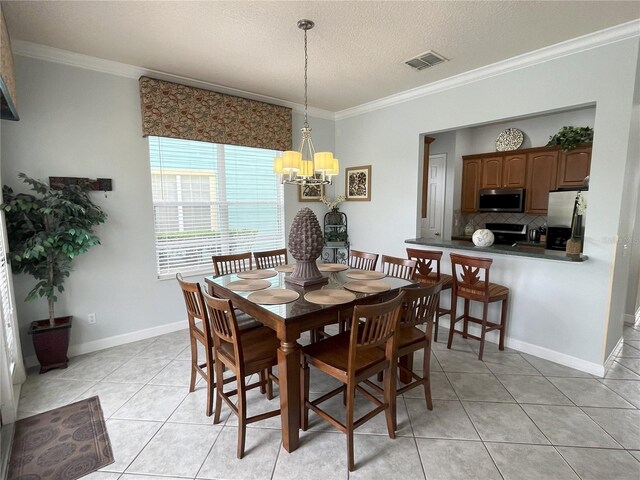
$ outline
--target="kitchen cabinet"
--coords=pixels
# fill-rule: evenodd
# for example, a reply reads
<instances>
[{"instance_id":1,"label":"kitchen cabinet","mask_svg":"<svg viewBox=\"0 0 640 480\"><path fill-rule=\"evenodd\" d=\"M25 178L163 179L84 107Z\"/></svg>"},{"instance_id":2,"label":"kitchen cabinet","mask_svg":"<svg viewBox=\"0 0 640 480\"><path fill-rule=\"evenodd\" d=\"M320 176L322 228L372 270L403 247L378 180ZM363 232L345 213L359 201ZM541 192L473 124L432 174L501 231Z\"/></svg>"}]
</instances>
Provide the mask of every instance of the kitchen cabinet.
<instances>
[{"instance_id":1,"label":"kitchen cabinet","mask_svg":"<svg viewBox=\"0 0 640 480\"><path fill-rule=\"evenodd\" d=\"M463 157L462 189L461 204L461 211L464 213L472 213L478 211L478 192L480 188L481 174L481 159L477 158L467 159Z\"/></svg>"},{"instance_id":2,"label":"kitchen cabinet","mask_svg":"<svg viewBox=\"0 0 640 480\"><path fill-rule=\"evenodd\" d=\"M505 155L503 162L502 187L507 188L524 188L526 185L526 158L527 160L526 154L522 153L518 154Z\"/></svg>"},{"instance_id":3,"label":"kitchen cabinet","mask_svg":"<svg viewBox=\"0 0 640 480\"><path fill-rule=\"evenodd\" d=\"M544 151L544 150L527 154L527 174L525 208L525 212L529 214L542 215L546 215L548 206L549 191L556 189L558 164L559 150Z\"/></svg>"},{"instance_id":4,"label":"kitchen cabinet","mask_svg":"<svg viewBox=\"0 0 640 480\"><path fill-rule=\"evenodd\" d=\"M502 187L503 158L502 156L481 158L481 182L480 189L494 189Z\"/></svg>"},{"instance_id":5,"label":"kitchen cabinet","mask_svg":"<svg viewBox=\"0 0 640 480\"><path fill-rule=\"evenodd\" d=\"M513 154L491 157L483 157L481 169L481 189L512 188L524 188L526 184L526 154Z\"/></svg>"},{"instance_id":6,"label":"kitchen cabinet","mask_svg":"<svg viewBox=\"0 0 640 480\"><path fill-rule=\"evenodd\" d=\"M496 152L463 156L461 211L465 213L473 213L478 211L478 193L480 189L513 188L525 188L525 212L534 215L547 215L549 191L564 188L576 188L584 186L584 178L589 175L591 158L591 145L584 145L565 153L557 147L540 147L508 152Z\"/></svg>"},{"instance_id":7,"label":"kitchen cabinet","mask_svg":"<svg viewBox=\"0 0 640 480\"><path fill-rule=\"evenodd\" d=\"M558 163L557 183L556 188L562 188L581 187L585 186L584 178L589 175L591 158L591 145L565 152L560 152Z\"/></svg>"}]
</instances>

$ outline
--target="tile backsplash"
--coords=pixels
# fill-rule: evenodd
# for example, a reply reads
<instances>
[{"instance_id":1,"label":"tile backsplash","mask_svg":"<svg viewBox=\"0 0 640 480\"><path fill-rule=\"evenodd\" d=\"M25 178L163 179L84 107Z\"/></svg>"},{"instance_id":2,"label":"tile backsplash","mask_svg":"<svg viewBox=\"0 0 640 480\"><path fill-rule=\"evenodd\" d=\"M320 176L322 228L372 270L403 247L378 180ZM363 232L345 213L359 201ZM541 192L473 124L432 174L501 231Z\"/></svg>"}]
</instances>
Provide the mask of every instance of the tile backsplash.
<instances>
[{"instance_id":1,"label":"tile backsplash","mask_svg":"<svg viewBox=\"0 0 640 480\"><path fill-rule=\"evenodd\" d=\"M452 235L462 235L464 232L464 228L470 221L475 229L484 228L486 223L503 223L526 224L528 229L537 228L546 223L546 216L537 216L520 213L508 213L489 212L485 213L461 214L461 219L458 232L453 231Z\"/></svg>"}]
</instances>

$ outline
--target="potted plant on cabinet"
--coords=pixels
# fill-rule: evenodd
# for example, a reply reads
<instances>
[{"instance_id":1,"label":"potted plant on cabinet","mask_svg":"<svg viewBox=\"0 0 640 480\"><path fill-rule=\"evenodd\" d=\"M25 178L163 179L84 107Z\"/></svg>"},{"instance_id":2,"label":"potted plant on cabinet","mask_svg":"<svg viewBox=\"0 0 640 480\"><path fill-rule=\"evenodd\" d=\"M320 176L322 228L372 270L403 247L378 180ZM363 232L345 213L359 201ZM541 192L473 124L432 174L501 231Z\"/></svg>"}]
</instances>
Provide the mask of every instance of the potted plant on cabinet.
<instances>
[{"instance_id":1,"label":"potted plant on cabinet","mask_svg":"<svg viewBox=\"0 0 640 480\"><path fill-rule=\"evenodd\" d=\"M5 214L9 244L9 256L13 272L30 274L38 281L26 297L26 301L45 296L48 302L49 319L32 321L29 332L32 336L36 354L41 366L40 373L56 368L66 368L68 360L67 353L72 316L55 318L54 307L58 294L64 291L63 283L70 274L73 259L101 241L94 232L94 227L105 222L107 216L100 207L93 203L88 194L89 186L67 185L57 190L42 182L21 173L17 176L36 194L16 193L8 186L3 187L3 202L0 207Z\"/></svg>"}]
</instances>

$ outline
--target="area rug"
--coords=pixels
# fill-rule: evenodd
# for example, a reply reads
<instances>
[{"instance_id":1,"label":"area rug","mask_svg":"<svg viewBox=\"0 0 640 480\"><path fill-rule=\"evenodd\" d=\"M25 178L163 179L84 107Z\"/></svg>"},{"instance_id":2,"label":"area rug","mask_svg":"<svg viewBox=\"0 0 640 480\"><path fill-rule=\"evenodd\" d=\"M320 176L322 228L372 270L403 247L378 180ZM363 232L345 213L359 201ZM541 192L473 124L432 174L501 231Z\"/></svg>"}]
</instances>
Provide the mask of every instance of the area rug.
<instances>
[{"instance_id":1,"label":"area rug","mask_svg":"<svg viewBox=\"0 0 640 480\"><path fill-rule=\"evenodd\" d=\"M74 480L114 462L113 454L107 432L99 400L97 396L17 421L15 425L15 434L9 468L8 480Z\"/></svg>"}]
</instances>

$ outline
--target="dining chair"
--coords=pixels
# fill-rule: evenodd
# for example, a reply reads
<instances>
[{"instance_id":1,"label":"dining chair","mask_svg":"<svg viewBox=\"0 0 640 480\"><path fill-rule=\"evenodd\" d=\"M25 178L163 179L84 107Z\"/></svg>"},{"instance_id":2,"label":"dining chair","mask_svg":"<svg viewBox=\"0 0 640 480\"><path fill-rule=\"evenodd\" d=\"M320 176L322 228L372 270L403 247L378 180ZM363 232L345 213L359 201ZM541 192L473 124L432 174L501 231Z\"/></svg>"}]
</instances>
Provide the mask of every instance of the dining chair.
<instances>
[{"instance_id":1,"label":"dining chair","mask_svg":"<svg viewBox=\"0 0 640 480\"><path fill-rule=\"evenodd\" d=\"M479 353L478 358L482 361L486 333L493 330L499 330L499 349L504 351L504 343L509 292L507 287L489 281L489 272L493 260L488 258L473 257L450 253L452 265L453 282L451 312L451 320L447 348L451 348L454 333L460 334L465 338L470 337L480 341ZM489 303L502 301L502 306L500 318L500 323L488 322L487 317ZM482 318L472 317L469 313L470 301L482 302L483 306L483 313ZM468 333L468 322L481 325L481 333L479 337ZM462 316L456 317L458 296L464 299L464 308ZM455 324L463 319L463 330L455 330Z\"/></svg>"},{"instance_id":2,"label":"dining chair","mask_svg":"<svg viewBox=\"0 0 640 480\"><path fill-rule=\"evenodd\" d=\"M379 255L377 254L369 253L352 249L349 253L349 267L356 269L375 271L377 262Z\"/></svg>"},{"instance_id":3,"label":"dining chair","mask_svg":"<svg viewBox=\"0 0 640 480\"><path fill-rule=\"evenodd\" d=\"M199 284L185 281L180 273L176 273L176 278L182 291L185 303L188 319L191 356L191 363L189 392L194 392L195 386L196 374L199 374L205 381L207 385L206 415L211 417L213 404L214 372L214 366L213 341L208 320L207 313ZM198 342L204 347L205 362L200 363L198 357Z\"/></svg>"},{"instance_id":4,"label":"dining chair","mask_svg":"<svg viewBox=\"0 0 640 480\"><path fill-rule=\"evenodd\" d=\"M314 411L317 415L347 435L347 454L349 471L354 471L354 430L381 412L385 413L389 438L395 438L396 388L396 333L401 305L405 294L401 292L391 301L370 305L355 305L350 331L329 338L303 347L302 379L304 396L301 424L302 430L308 430L309 410ZM310 399L309 390L310 377L309 364L340 381L343 385L313 400ZM322 403L338 394L346 392L346 422L342 423L318 406ZM375 408L358 419L355 419L355 400L356 390L373 403ZM380 372L384 372L384 384L382 400L360 384L373 385L366 379Z\"/></svg>"},{"instance_id":5,"label":"dining chair","mask_svg":"<svg viewBox=\"0 0 640 480\"><path fill-rule=\"evenodd\" d=\"M422 286L429 286L442 282L442 291L451 290L453 285L453 279L451 275L441 273L440 266L441 258L444 252L440 251L406 248L408 258L416 261L415 279L419 281ZM433 339L436 343L438 339L439 317L446 315L450 315L451 311L450 307L446 309L439 304L436 316L434 322L434 332Z\"/></svg>"},{"instance_id":6,"label":"dining chair","mask_svg":"<svg viewBox=\"0 0 640 480\"><path fill-rule=\"evenodd\" d=\"M272 367L277 365L277 353L279 342L274 331L265 326L245 331L239 330L232 302L227 299L219 299L203 293L204 299L212 327L215 357L216 383L216 395L214 424L219 424L223 400L238 418L237 458L241 459L244 455L246 431L246 425L279 415L280 408L252 416L247 416L247 391L259 387L266 387L267 399L273 399L273 381L279 381L272 373ZM245 377L259 373L261 378L256 382L247 385ZM234 380L236 384L236 389L224 392L224 384ZM223 367L225 367L234 375L223 380ZM230 398L237 396L236 403Z\"/></svg>"},{"instance_id":7,"label":"dining chair","mask_svg":"<svg viewBox=\"0 0 640 480\"><path fill-rule=\"evenodd\" d=\"M257 252L253 253L257 269L267 269L272 268L276 266L288 264L288 256L286 247L283 249L279 249L267 251Z\"/></svg>"},{"instance_id":8,"label":"dining chair","mask_svg":"<svg viewBox=\"0 0 640 480\"><path fill-rule=\"evenodd\" d=\"M406 280L413 280L416 267L416 261L409 259L405 259L397 257L382 255L382 270L386 275L394 277L402 278Z\"/></svg>"},{"instance_id":9,"label":"dining chair","mask_svg":"<svg viewBox=\"0 0 640 480\"><path fill-rule=\"evenodd\" d=\"M217 276L245 271L252 269L252 255L250 251L245 253L225 255L214 255L212 258L214 269L214 274Z\"/></svg>"}]
</instances>

